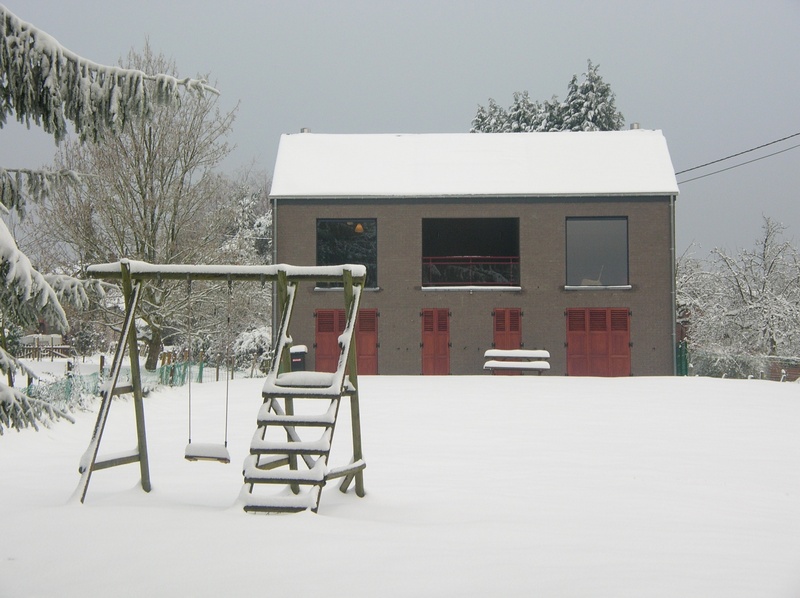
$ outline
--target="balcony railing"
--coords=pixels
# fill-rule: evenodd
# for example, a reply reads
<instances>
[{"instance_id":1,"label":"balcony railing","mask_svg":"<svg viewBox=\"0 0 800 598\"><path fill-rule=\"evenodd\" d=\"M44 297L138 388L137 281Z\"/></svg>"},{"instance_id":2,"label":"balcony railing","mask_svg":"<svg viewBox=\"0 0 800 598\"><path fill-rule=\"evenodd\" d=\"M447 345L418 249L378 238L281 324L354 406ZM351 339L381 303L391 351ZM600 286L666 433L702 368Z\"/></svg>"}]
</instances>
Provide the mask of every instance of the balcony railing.
<instances>
[{"instance_id":1,"label":"balcony railing","mask_svg":"<svg viewBox=\"0 0 800 598\"><path fill-rule=\"evenodd\" d=\"M443 256L441 257L422 257L422 286L520 286L519 256Z\"/></svg>"}]
</instances>

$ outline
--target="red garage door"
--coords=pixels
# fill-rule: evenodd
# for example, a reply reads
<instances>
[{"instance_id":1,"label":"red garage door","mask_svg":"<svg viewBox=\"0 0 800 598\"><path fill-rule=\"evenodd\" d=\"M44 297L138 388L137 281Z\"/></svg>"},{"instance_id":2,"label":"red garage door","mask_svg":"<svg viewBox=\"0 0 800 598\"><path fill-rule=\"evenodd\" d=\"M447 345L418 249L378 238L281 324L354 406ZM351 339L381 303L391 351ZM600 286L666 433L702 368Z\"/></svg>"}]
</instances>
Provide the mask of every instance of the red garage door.
<instances>
[{"instance_id":1,"label":"red garage door","mask_svg":"<svg viewBox=\"0 0 800 598\"><path fill-rule=\"evenodd\" d=\"M338 338L344 330L346 322L345 311L341 309L315 311L316 322L315 345L316 371L334 372L338 363L339 353ZM378 332L377 327L378 315L376 309L361 309L356 324L356 345L358 373L363 375L378 374Z\"/></svg>"},{"instance_id":2,"label":"red garage door","mask_svg":"<svg viewBox=\"0 0 800 598\"><path fill-rule=\"evenodd\" d=\"M580 308L566 310L567 330L567 375L584 376L629 376L631 372L630 331L630 311L626 308Z\"/></svg>"}]
</instances>

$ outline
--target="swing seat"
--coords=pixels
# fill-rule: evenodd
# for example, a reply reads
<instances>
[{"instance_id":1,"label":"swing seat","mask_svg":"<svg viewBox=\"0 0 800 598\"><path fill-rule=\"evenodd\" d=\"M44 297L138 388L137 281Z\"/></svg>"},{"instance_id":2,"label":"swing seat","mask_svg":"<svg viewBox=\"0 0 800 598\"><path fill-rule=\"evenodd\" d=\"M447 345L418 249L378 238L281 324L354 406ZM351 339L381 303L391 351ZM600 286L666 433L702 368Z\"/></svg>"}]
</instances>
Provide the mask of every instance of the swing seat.
<instances>
[{"instance_id":1,"label":"swing seat","mask_svg":"<svg viewBox=\"0 0 800 598\"><path fill-rule=\"evenodd\" d=\"M205 460L208 461L215 461L226 464L230 463L230 456L226 445L207 443L195 443L191 442L186 445L185 452L185 459L191 461Z\"/></svg>"}]
</instances>

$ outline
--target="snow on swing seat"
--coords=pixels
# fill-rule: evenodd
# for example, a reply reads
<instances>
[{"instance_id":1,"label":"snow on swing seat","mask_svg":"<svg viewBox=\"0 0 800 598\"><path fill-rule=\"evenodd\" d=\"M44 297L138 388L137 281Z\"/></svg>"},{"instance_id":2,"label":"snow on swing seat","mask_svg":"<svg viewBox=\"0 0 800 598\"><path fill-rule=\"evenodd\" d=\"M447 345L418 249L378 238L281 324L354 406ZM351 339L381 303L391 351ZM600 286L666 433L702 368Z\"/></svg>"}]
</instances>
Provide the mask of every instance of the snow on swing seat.
<instances>
[{"instance_id":1,"label":"snow on swing seat","mask_svg":"<svg viewBox=\"0 0 800 598\"><path fill-rule=\"evenodd\" d=\"M230 455L226 446L221 444L205 443L197 443L191 442L186 445L185 452L185 459L192 461L203 460L217 461L223 463L230 463Z\"/></svg>"}]
</instances>

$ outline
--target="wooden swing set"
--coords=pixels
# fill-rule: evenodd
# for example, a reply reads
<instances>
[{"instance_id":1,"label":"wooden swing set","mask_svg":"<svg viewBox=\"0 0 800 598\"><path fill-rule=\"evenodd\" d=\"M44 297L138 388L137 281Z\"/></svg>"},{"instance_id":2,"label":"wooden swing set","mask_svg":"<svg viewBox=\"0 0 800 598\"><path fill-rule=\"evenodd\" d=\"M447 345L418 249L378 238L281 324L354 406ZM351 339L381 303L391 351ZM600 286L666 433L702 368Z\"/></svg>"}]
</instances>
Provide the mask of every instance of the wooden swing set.
<instances>
[{"instance_id":1,"label":"wooden swing set","mask_svg":"<svg viewBox=\"0 0 800 598\"><path fill-rule=\"evenodd\" d=\"M101 402L91 439L78 467L81 478L75 494L83 504L93 471L139 462L142 489L148 493L151 488L139 354L134 323L143 285L152 280L186 280L189 301L192 280L227 282L229 291L233 281L276 283L279 327L274 333L273 357L262 391L263 402L257 416L256 428L243 469L244 485L244 510L250 512L293 512L318 509L322 488L331 479L341 478L340 491L346 492L354 481L357 496L364 497L363 470L366 466L362 455L356 354L354 329L367 269L359 265L304 267L284 265L267 266L209 265L165 265L126 260L113 263L90 266L86 274L93 279L120 280L125 306L125 316L108 378L101 390ZM339 338L340 354L335 372L292 372L290 352L292 341L289 330L297 287L301 282L342 284L346 316L345 330ZM137 439L136 449L99 459L98 453L113 397L132 393ZM353 455L349 464L330 468L328 462L341 399L349 397ZM191 440L191 411L189 415L189 440L185 454L186 459L230 462L227 447L227 389L225 445L197 444ZM127 353L130 366L130 384L119 385L120 372Z\"/></svg>"}]
</instances>

